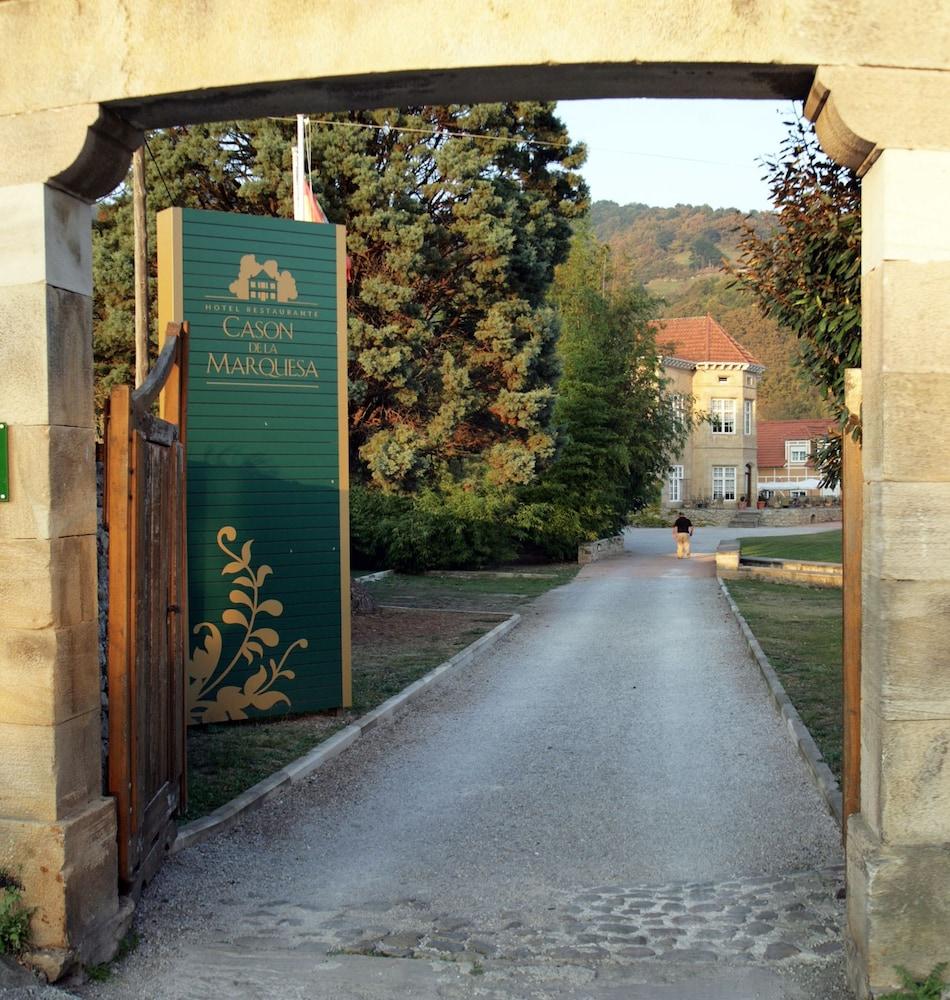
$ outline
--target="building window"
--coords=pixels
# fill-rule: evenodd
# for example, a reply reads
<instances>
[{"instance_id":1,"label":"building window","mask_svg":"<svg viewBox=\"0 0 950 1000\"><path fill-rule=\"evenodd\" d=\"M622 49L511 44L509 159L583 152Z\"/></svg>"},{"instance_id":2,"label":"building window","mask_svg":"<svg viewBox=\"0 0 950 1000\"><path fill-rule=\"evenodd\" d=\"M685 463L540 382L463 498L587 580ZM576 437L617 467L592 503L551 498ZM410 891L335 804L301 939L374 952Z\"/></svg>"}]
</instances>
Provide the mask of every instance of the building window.
<instances>
[{"instance_id":1,"label":"building window","mask_svg":"<svg viewBox=\"0 0 950 1000\"><path fill-rule=\"evenodd\" d=\"M807 463L809 452L809 443L806 441L791 441L787 442L788 456L788 463L791 465L803 465Z\"/></svg>"},{"instance_id":2,"label":"building window","mask_svg":"<svg viewBox=\"0 0 950 1000\"><path fill-rule=\"evenodd\" d=\"M685 418L685 400L683 394L679 393L673 393L671 399L671 404L674 415L681 421Z\"/></svg>"},{"instance_id":3,"label":"building window","mask_svg":"<svg viewBox=\"0 0 950 1000\"><path fill-rule=\"evenodd\" d=\"M668 477L668 498L669 502L680 502L682 499L682 482L684 477L683 472L684 467L681 465L676 465L671 468Z\"/></svg>"},{"instance_id":4,"label":"building window","mask_svg":"<svg viewBox=\"0 0 950 1000\"><path fill-rule=\"evenodd\" d=\"M753 400L744 400L744 435L750 435L753 433Z\"/></svg>"},{"instance_id":5,"label":"building window","mask_svg":"<svg viewBox=\"0 0 950 1000\"><path fill-rule=\"evenodd\" d=\"M719 376L718 381L720 384L724 383L728 383L728 376Z\"/></svg>"},{"instance_id":6,"label":"building window","mask_svg":"<svg viewBox=\"0 0 950 1000\"><path fill-rule=\"evenodd\" d=\"M736 467L713 466L713 500L736 500Z\"/></svg>"},{"instance_id":7,"label":"building window","mask_svg":"<svg viewBox=\"0 0 950 1000\"><path fill-rule=\"evenodd\" d=\"M734 434L736 421L736 399L711 399L711 416L712 430L714 434Z\"/></svg>"}]
</instances>

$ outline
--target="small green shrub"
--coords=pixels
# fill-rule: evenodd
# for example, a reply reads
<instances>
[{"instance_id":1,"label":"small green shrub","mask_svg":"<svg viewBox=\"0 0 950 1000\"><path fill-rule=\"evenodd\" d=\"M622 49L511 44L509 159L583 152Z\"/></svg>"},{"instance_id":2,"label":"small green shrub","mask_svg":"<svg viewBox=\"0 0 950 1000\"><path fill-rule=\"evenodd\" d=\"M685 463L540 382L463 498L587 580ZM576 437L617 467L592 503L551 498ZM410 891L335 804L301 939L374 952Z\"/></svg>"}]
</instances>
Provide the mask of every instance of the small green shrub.
<instances>
[{"instance_id":1,"label":"small green shrub","mask_svg":"<svg viewBox=\"0 0 950 1000\"><path fill-rule=\"evenodd\" d=\"M949 984L944 981L943 972L947 967L947 963L940 963L932 970L925 980L918 980L903 967L897 966L896 969L902 981L902 988L900 992L894 992L880 998L880 1000L940 1000L945 990Z\"/></svg>"},{"instance_id":2,"label":"small green shrub","mask_svg":"<svg viewBox=\"0 0 950 1000\"><path fill-rule=\"evenodd\" d=\"M30 921L32 910L22 904L22 885L7 872L0 870L0 954L18 954L26 949L30 941Z\"/></svg>"},{"instance_id":3,"label":"small green shrub","mask_svg":"<svg viewBox=\"0 0 950 1000\"><path fill-rule=\"evenodd\" d=\"M511 528L514 541L520 553L553 561L572 561L576 559L578 545L598 537L585 528L582 513L557 502L530 502L521 504L512 515Z\"/></svg>"}]
</instances>

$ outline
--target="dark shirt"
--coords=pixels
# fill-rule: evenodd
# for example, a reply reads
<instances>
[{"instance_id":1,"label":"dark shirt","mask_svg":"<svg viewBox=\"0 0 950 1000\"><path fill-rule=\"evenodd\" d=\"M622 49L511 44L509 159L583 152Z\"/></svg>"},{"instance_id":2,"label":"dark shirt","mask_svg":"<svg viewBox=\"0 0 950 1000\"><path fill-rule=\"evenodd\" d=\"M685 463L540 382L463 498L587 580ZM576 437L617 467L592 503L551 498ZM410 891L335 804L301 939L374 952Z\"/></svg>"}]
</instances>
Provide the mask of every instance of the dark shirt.
<instances>
[{"instance_id":1,"label":"dark shirt","mask_svg":"<svg viewBox=\"0 0 950 1000\"><path fill-rule=\"evenodd\" d=\"M692 526L692 522L685 516L682 515L677 518L674 525L676 529L677 533L688 533Z\"/></svg>"}]
</instances>

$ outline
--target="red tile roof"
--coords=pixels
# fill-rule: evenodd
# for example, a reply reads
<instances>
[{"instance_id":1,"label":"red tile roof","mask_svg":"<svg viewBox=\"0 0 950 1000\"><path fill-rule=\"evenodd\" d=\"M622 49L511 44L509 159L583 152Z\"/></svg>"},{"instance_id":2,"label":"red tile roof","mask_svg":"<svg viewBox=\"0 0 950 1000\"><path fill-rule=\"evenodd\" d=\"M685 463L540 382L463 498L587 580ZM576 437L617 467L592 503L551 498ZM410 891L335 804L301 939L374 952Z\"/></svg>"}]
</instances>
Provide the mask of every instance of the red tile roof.
<instances>
[{"instance_id":1,"label":"red tile roof","mask_svg":"<svg viewBox=\"0 0 950 1000\"><path fill-rule=\"evenodd\" d=\"M657 343L667 356L695 362L713 361L734 362L761 365L759 361L730 336L709 314L697 317L663 319L656 321Z\"/></svg>"},{"instance_id":2,"label":"red tile roof","mask_svg":"<svg viewBox=\"0 0 950 1000\"><path fill-rule=\"evenodd\" d=\"M787 441L807 441L826 436L830 428L836 427L833 419L802 419L782 421L757 421L757 462L759 468L772 468L785 466L787 460L785 446Z\"/></svg>"}]
</instances>

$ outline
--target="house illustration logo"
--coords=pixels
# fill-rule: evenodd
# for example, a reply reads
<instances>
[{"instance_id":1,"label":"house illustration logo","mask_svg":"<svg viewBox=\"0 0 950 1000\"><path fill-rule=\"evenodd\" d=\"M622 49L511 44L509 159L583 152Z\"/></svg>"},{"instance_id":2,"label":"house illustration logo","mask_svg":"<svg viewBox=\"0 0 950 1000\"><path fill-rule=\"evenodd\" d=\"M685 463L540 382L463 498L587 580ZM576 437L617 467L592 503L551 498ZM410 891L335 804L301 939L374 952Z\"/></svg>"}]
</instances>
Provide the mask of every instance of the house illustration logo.
<instances>
[{"instance_id":1,"label":"house illustration logo","mask_svg":"<svg viewBox=\"0 0 950 1000\"><path fill-rule=\"evenodd\" d=\"M228 286L230 292L238 299L257 302L289 302L295 300L298 294L294 277L290 271L280 271L276 260L267 260L260 264L252 253L241 257L239 276Z\"/></svg>"}]
</instances>

